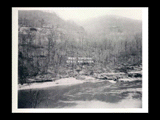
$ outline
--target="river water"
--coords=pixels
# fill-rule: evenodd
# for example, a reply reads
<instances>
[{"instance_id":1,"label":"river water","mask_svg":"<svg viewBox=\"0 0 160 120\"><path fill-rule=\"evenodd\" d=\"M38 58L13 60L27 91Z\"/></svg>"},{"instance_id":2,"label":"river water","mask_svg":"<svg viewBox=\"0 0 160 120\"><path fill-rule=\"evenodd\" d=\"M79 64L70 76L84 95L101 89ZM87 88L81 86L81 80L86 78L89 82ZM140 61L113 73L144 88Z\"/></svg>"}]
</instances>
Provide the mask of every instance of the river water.
<instances>
[{"instance_id":1,"label":"river water","mask_svg":"<svg viewBox=\"0 0 160 120\"><path fill-rule=\"evenodd\" d=\"M19 90L18 93L18 108L142 108L142 83L141 81L126 83L120 83L122 84L116 83L112 83L108 81L102 81L98 82L94 82L96 83L88 82L87 82L75 85L60 86L56 86L45 88L35 89Z\"/></svg>"}]
</instances>

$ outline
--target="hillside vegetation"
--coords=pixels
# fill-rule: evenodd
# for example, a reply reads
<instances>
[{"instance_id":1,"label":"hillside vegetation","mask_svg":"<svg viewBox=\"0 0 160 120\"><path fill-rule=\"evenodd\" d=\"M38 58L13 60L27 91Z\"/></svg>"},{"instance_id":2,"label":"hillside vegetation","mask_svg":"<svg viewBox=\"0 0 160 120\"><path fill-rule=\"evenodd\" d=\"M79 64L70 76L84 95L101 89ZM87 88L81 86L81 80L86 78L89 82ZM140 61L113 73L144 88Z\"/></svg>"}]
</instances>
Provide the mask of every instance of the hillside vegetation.
<instances>
[{"instance_id":1,"label":"hillside vegetation","mask_svg":"<svg viewBox=\"0 0 160 120\"><path fill-rule=\"evenodd\" d=\"M114 16L106 16L86 21L80 26L75 23L71 21L66 21L62 19L55 13L49 13L41 11L19 11L18 13L19 17L18 18L19 32L18 36L19 46L18 70L19 74L19 83L23 84L30 78L38 78L38 77L46 79L57 78L67 76L73 76L75 73L76 68L77 68L77 64L67 64L66 61L68 57L91 57L94 61L94 63L90 65L85 65L85 68L82 68L83 63L79 65L82 71L84 71L89 75L94 72L100 71L103 72L111 72L109 71L120 69L127 65L140 65L142 62L142 22L130 19Z\"/></svg>"}]
</instances>

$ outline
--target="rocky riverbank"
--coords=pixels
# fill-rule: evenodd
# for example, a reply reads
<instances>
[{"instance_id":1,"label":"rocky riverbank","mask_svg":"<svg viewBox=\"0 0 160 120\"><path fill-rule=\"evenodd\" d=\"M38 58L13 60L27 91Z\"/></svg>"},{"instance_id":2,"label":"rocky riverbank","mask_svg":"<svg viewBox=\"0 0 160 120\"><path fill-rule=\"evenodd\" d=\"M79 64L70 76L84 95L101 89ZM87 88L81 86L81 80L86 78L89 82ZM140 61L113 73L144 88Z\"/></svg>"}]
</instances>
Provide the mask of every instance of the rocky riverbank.
<instances>
[{"instance_id":1,"label":"rocky riverbank","mask_svg":"<svg viewBox=\"0 0 160 120\"><path fill-rule=\"evenodd\" d=\"M27 79L27 83L26 83L22 85L19 84L18 86L18 90L27 89L32 89L43 88L55 86L67 85L71 85L80 84L86 82L100 82L104 80L106 80L112 83L130 82L137 81L142 81L142 69L139 67L126 67L126 68L128 72L106 72L101 71L100 73L95 71L94 72L93 74L86 74L88 73L83 71L85 70L83 70L79 73L78 74L75 70L73 73L73 75L69 74L61 75L58 74L55 78L52 73L51 71L50 74L40 75L35 76L37 77Z\"/></svg>"}]
</instances>

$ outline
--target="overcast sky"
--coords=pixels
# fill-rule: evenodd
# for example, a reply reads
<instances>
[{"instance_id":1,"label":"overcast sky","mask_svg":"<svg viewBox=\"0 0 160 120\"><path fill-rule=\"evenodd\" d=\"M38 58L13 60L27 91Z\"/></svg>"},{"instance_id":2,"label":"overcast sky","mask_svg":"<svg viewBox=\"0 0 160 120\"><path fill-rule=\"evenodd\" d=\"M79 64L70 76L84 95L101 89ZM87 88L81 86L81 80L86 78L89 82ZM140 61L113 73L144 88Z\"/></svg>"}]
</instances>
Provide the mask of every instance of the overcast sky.
<instances>
[{"instance_id":1,"label":"overcast sky","mask_svg":"<svg viewBox=\"0 0 160 120\"><path fill-rule=\"evenodd\" d=\"M57 8L59 9L53 8L55 9L50 9L46 11L51 12L52 10L57 13L60 17L66 20L84 20L94 17L96 17L104 15L117 15L130 18L140 20L142 20L142 9L140 8L131 8L133 9L129 8Z\"/></svg>"},{"instance_id":2,"label":"overcast sky","mask_svg":"<svg viewBox=\"0 0 160 120\"><path fill-rule=\"evenodd\" d=\"M57 13L59 16L65 20L85 20L91 18L100 16L105 15L117 15L134 19L141 20L142 20L142 12L143 8L137 7L138 8L134 7L136 8L132 7L131 8L123 7L112 7L114 8L110 7L109 8L105 7L51 7L53 8L47 7L49 8L41 7L40 8L38 7L33 8L35 7L28 8L30 7L23 7L25 8L20 8L18 9L29 10L41 10L49 12L53 12L53 11Z\"/></svg>"}]
</instances>

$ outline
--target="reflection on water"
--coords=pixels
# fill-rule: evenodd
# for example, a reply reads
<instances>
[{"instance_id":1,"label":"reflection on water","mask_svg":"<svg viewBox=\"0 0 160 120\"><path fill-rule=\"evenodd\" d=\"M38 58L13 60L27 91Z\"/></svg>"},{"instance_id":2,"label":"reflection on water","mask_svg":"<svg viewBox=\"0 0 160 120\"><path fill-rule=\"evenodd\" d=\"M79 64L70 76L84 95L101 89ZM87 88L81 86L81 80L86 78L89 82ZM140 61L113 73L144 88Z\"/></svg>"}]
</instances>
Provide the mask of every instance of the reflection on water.
<instances>
[{"instance_id":1,"label":"reflection on water","mask_svg":"<svg viewBox=\"0 0 160 120\"><path fill-rule=\"evenodd\" d=\"M77 85L69 86L59 86L42 89L30 90L20 90L18 93L18 107L21 108L141 108L142 106L142 84L141 82L131 83L127 83L119 85L120 84L114 84L107 81L103 81L105 82L91 83L85 83Z\"/></svg>"},{"instance_id":2,"label":"reflection on water","mask_svg":"<svg viewBox=\"0 0 160 120\"><path fill-rule=\"evenodd\" d=\"M89 101L75 101L72 103L76 103L76 105L72 106L65 106L65 108L141 108L142 106L141 100L131 99L125 99L119 102L113 103L104 102L95 100Z\"/></svg>"}]
</instances>

